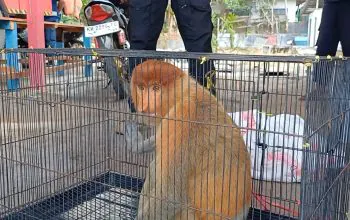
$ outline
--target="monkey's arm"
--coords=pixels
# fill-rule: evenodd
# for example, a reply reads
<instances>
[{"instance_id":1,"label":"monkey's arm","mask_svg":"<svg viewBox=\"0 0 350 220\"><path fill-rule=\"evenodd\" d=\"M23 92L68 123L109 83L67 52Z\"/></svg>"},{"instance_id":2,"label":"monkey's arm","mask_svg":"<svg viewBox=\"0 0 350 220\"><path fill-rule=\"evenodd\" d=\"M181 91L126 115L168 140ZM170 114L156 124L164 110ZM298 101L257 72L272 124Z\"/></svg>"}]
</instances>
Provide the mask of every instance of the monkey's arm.
<instances>
[{"instance_id":1,"label":"monkey's arm","mask_svg":"<svg viewBox=\"0 0 350 220\"><path fill-rule=\"evenodd\" d=\"M151 137L145 140L144 139L142 134L138 131L137 122L129 121L128 120L125 124L125 136L126 146L131 152L136 153L145 153L152 152L155 148L155 136L151 136Z\"/></svg>"},{"instance_id":2,"label":"monkey's arm","mask_svg":"<svg viewBox=\"0 0 350 220\"><path fill-rule=\"evenodd\" d=\"M137 219L172 219L177 215L182 215L182 211L186 210L184 202L187 197L187 167L188 155L186 155L186 146L184 146L187 142L184 136L187 134L183 128L182 123L169 119L163 119L160 126L162 126L157 130L156 141L156 151L154 164L155 166L154 170L150 165L148 177L147 178L141 194L147 194L143 196L138 208L138 215ZM156 196L156 200L152 196Z\"/></svg>"},{"instance_id":3,"label":"monkey's arm","mask_svg":"<svg viewBox=\"0 0 350 220\"><path fill-rule=\"evenodd\" d=\"M192 202L188 200L188 196L191 192L188 191L188 178L191 174L190 173L191 168L189 165L189 161L193 159L189 153L190 131L189 115L190 113L188 107L178 103L169 113L169 119L163 119L161 123L161 128L157 136L156 163L161 177L157 179L158 187L156 186L157 194L162 196L167 202L166 206L162 205L162 218L158 219L172 219L176 216L183 216L183 219L187 219L183 215L187 216L188 206ZM157 216L161 214L159 212Z\"/></svg>"}]
</instances>

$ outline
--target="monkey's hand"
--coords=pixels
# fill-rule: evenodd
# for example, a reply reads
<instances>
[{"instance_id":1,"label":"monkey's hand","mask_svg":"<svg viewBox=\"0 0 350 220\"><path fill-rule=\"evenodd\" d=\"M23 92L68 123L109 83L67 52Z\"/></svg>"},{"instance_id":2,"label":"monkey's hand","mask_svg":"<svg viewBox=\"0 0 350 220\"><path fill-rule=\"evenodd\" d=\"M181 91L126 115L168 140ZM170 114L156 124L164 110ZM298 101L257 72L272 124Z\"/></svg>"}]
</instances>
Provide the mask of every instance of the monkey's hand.
<instances>
[{"instance_id":1,"label":"monkey's hand","mask_svg":"<svg viewBox=\"0 0 350 220\"><path fill-rule=\"evenodd\" d=\"M143 135L139 132L138 127L138 123L133 121L126 121L125 126L125 137L126 145L127 149L134 153L145 153L152 152L155 148L155 136L151 136L151 137L145 140L144 141Z\"/></svg>"}]
</instances>

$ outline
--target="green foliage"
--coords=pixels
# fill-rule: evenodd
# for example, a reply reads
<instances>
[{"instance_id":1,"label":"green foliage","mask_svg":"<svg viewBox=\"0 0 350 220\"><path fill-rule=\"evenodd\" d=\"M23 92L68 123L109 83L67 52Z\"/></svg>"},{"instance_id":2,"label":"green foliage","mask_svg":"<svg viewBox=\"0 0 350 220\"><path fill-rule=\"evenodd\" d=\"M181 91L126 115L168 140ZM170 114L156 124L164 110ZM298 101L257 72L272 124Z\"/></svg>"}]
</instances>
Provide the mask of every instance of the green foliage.
<instances>
[{"instance_id":1,"label":"green foliage","mask_svg":"<svg viewBox=\"0 0 350 220\"><path fill-rule=\"evenodd\" d=\"M85 18L84 11L84 7L91 1L89 0L82 0L82 8L80 13L80 17L81 23L82 23L86 25L87 23L86 19Z\"/></svg>"},{"instance_id":2,"label":"green foliage","mask_svg":"<svg viewBox=\"0 0 350 220\"><path fill-rule=\"evenodd\" d=\"M82 0L83 7L84 7L88 4L90 0Z\"/></svg>"},{"instance_id":3,"label":"green foliage","mask_svg":"<svg viewBox=\"0 0 350 220\"><path fill-rule=\"evenodd\" d=\"M247 16L249 15L251 10L251 6L247 0L223 0L224 5L225 3L226 8L233 12L234 14L242 16Z\"/></svg>"},{"instance_id":4,"label":"green foliage","mask_svg":"<svg viewBox=\"0 0 350 220\"><path fill-rule=\"evenodd\" d=\"M249 7L247 0L223 0L223 2L229 10L230 9L239 9Z\"/></svg>"},{"instance_id":5,"label":"green foliage","mask_svg":"<svg viewBox=\"0 0 350 220\"><path fill-rule=\"evenodd\" d=\"M231 45L233 45L234 39L235 30L237 17L234 13L230 12L229 12L222 15L213 14L212 19L213 25L214 23L213 40L213 47L216 48L217 46L217 33L229 33L230 35L230 41ZM218 24L219 22L219 26L218 28Z\"/></svg>"},{"instance_id":6,"label":"green foliage","mask_svg":"<svg viewBox=\"0 0 350 220\"><path fill-rule=\"evenodd\" d=\"M221 18L220 18L222 22L222 27L223 31L225 31L229 33L234 33L234 29L236 20L237 20L237 16L235 14L231 13L226 13L223 18L222 16Z\"/></svg>"},{"instance_id":7,"label":"green foliage","mask_svg":"<svg viewBox=\"0 0 350 220\"><path fill-rule=\"evenodd\" d=\"M250 7L247 1L248 0L221 0L219 4L221 4L225 10L225 12L221 14L219 14L213 13L212 20L214 27L212 42L212 45L215 51L217 48L217 43L218 45L217 38L217 33L229 33L230 35L230 41L231 45L233 45L234 39L235 29L237 26L237 19L239 15L249 15L250 9Z\"/></svg>"}]
</instances>

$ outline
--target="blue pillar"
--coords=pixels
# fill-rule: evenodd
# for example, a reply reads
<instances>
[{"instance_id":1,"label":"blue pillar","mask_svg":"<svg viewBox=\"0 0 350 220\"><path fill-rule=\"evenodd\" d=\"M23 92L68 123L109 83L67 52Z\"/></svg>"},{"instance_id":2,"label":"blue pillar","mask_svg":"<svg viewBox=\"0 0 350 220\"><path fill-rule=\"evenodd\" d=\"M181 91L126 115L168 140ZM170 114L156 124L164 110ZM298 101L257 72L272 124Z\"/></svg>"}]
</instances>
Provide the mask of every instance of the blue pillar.
<instances>
[{"instance_id":1,"label":"blue pillar","mask_svg":"<svg viewBox=\"0 0 350 220\"><path fill-rule=\"evenodd\" d=\"M52 48L56 48L56 40L57 42L56 35L56 29L54 28L45 28L45 43L47 47L49 46ZM59 22L60 18L59 20L57 9L57 0L52 0L52 13L54 13L50 16L44 16L44 21L55 22Z\"/></svg>"},{"instance_id":2,"label":"blue pillar","mask_svg":"<svg viewBox=\"0 0 350 220\"><path fill-rule=\"evenodd\" d=\"M89 64L85 65L85 77L89 77L92 76L92 64ZM87 48L91 48L91 38L85 37L85 32L84 35L84 47ZM86 62L90 62L88 61L92 60L92 57L91 56L85 56L85 57Z\"/></svg>"},{"instance_id":3,"label":"blue pillar","mask_svg":"<svg viewBox=\"0 0 350 220\"><path fill-rule=\"evenodd\" d=\"M52 11L54 12L58 12L57 1L58 0L52 0Z\"/></svg>"},{"instance_id":4,"label":"blue pillar","mask_svg":"<svg viewBox=\"0 0 350 220\"><path fill-rule=\"evenodd\" d=\"M9 49L14 48L18 48L18 42L17 40L18 36L17 27L17 23L8 21L1 21L0 23L0 27L1 29L5 29L5 48ZM7 63L7 67L13 68L17 73L19 70L19 63L18 54L16 53L7 53L6 56ZM21 79L18 78L14 79L8 79L7 84L8 90L10 91L14 91L20 88L20 80Z\"/></svg>"},{"instance_id":5,"label":"blue pillar","mask_svg":"<svg viewBox=\"0 0 350 220\"><path fill-rule=\"evenodd\" d=\"M56 43L56 48L64 48L64 42L58 41ZM64 65L64 61L62 60L58 60L57 63L58 66L63 65ZM57 75L64 75L64 70L59 70L58 72L57 70Z\"/></svg>"}]
</instances>

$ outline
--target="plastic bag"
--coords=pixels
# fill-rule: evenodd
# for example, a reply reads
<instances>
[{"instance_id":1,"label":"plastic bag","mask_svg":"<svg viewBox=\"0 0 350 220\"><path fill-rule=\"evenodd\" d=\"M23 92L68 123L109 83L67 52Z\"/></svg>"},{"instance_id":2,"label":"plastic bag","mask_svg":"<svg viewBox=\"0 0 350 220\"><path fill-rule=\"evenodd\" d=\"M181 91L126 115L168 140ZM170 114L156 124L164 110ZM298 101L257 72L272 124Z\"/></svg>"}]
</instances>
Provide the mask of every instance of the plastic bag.
<instances>
[{"instance_id":1,"label":"plastic bag","mask_svg":"<svg viewBox=\"0 0 350 220\"><path fill-rule=\"evenodd\" d=\"M286 114L282 114L269 117L265 113L261 113L256 110L248 111L229 113L229 114L237 125L241 128L241 133L251 155L252 170L252 177L255 179L260 179L268 181L287 182L300 182L301 178L302 156L304 125L304 121L300 116Z\"/></svg>"}]
</instances>

